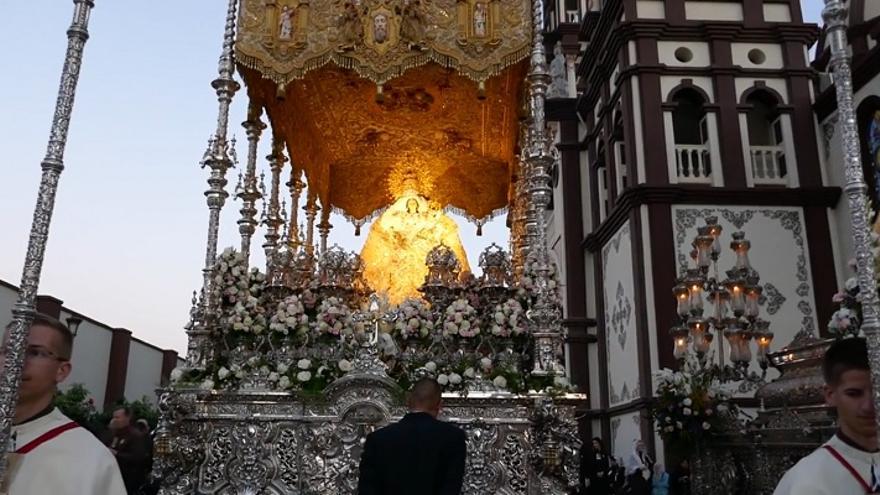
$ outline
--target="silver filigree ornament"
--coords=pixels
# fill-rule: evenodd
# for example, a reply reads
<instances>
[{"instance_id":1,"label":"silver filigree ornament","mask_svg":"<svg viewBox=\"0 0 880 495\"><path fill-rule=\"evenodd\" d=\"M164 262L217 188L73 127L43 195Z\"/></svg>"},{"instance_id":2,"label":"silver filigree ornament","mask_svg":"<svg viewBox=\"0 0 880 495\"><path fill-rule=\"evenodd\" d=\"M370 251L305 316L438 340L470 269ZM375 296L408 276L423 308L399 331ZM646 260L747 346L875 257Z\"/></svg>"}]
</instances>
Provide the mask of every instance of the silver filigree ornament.
<instances>
[{"instance_id":1,"label":"silver filigree ornament","mask_svg":"<svg viewBox=\"0 0 880 495\"><path fill-rule=\"evenodd\" d=\"M866 337L873 384L880 384L880 303L878 299L873 255L871 248L869 219L864 205L864 199L867 189L863 174L860 144L853 98L853 85L847 37L848 21L848 5L840 0L825 0L825 7L822 13L830 54L829 64L835 86L846 179L845 189L851 218L851 230L855 252L857 275L863 315L862 330ZM874 386L874 397L876 420L880 425L880 387Z\"/></svg>"},{"instance_id":2,"label":"silver filigree ornament","mask_svg":"<svg viewBox=\"0 0 880 495\"><path fill-rule=\"evenodd\" d=\"M7 328L8 337L5 349L5 357L0 385L0 441L4 454L11 449L11 427L15 412L28 330L36 311L35 304L60 175L64 167L64 154L85 44L89 37L88 27L91 10L94 6L94 0L74 0L74 11L72 23L67 32L68 42L46 154L41 164L42 174L29 237L17 302L12 309L13 321ZM6 455L0 457L0 480L6 476Z\"/></svg>"}]
</instances>

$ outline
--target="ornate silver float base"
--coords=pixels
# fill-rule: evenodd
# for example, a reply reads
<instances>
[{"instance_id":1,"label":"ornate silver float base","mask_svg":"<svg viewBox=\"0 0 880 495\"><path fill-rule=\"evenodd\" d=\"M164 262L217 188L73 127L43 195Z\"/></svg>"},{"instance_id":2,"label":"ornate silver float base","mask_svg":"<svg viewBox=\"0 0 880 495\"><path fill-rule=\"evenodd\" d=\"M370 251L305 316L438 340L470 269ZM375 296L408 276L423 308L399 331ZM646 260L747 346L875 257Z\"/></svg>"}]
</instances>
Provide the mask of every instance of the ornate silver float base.
<instances>
[{"instance_id":1,"label":"ornate silver float base","mask_svg":"<svg viewBox=\"0 0 880 495\"><path fill-rule=\"evenodd\" d=\"M361 447L367 434L405 414L400 391L390 380L360 380L355 377L330 385L321 399L307 400L283 393L259 392L209 392L193 390L165 391L160 401L164 421L156 447L157 455L154 475L163 478L162 494L356 494ZM573 414L581 396L568 396L551 401L544 397L520 397L471 393L468 397L445 395L443 419L460 425L467 435L467 458L464 494L565 494L577 479L579 443Z\"/></svg>"}]
</instances>

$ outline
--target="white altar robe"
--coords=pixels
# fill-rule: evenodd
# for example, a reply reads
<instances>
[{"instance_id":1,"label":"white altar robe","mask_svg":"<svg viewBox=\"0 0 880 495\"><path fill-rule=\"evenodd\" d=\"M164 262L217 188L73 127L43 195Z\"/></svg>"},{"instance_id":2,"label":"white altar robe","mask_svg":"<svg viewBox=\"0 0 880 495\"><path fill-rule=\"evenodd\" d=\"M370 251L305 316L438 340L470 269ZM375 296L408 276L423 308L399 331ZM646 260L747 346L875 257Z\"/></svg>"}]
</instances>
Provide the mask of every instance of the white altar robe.
<instances>
[{"instance_id":1,"label":"white altar robe","mask_svg":"<svg viewBox=\"0 0 880 495\"><path fill-rule=\"evenodd\" d=\"M802 459L784 475L774 491L774 495L861 495L865 493L864 489L849 470L836 459L827 449L821 447ZM835 435L826 443L840 453L861 476L864 481L870 486L872 480L871 471L873 462L875 473L880 477L880 452L870 453L852 447Z\"/></svg>"},{"instance_id":2,"label":"white altar robe","mask_svg":"<svg viewBox=\"0 0 880 495\"><path fill-rule=\"evenodd\" d=\"M116 459L107 447L100 443L94 435L81 426L68 430L38 446L26 454L19 454L10 473L9 495L16 495L93 495L125 495L126 491ZM72 422L56 408L43 417L13 427L16 449L20 449L28 443L55 428Z\"/></svg>"}]
</instances>

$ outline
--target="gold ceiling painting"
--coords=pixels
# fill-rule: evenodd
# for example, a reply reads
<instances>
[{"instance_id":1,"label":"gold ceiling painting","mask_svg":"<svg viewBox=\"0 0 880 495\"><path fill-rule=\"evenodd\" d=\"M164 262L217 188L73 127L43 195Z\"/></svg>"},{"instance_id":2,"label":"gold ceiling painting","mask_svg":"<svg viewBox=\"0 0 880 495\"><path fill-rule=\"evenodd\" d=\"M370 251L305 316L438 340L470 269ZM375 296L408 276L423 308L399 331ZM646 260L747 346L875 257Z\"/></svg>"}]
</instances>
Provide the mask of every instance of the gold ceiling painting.
<instances>
[{"instance_id":1,"label":"gold ceiling painting","mask_svg":"<svg viewBox=\"0 0 880 495\"><path fill-rule=\"evenodd\" d=\"M239 63L260 73L277 84L283 85L331 62L340 67L352 69L363 77L380 84L399 76L409 69L432 61L448 68L453 68L475 81L485 81L528 55L531 37L531 4L529 0L242 0L241 19L236 45L236 56Z\"/></svg>"},{"instance_id":2,"label":"gold ceiling painting","mask_svg":"<svg viewBox=\"0 0 880 495\"><path fill-rule=\"evenodd\" d=\"M515 156L525 63L511 67L486 82L485 98L477 99L474 83L451 70L432 64L412 70L384 85L384 99L377 102L375 85L349 70L327 66L289 84L283 99L277 99L274 85L251 71L243 70L251 99L266 108L273 130L287 143L293 165L304 170L310 187L325 205L329 204L350 218L359 219L372 217L408 191L414 191L428 199L438 208L452 208L475 219L482 219L507 206L512 166Z\"/></svg>"}]
</instances>

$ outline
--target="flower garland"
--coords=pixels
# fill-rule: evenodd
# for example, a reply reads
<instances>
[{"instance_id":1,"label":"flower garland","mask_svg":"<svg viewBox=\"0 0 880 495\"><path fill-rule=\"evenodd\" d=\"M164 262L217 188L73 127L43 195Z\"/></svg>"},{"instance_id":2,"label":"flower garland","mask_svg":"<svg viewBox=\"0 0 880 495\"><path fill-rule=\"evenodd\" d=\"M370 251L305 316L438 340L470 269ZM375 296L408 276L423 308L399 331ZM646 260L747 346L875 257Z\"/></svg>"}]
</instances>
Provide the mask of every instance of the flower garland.
<instances>
[{"instance_id":1,"label":"flower garland","mask_svg":"<svg viewBox=\"0 0 880 495\"><path fill-rule=\"evenodd\" d=\"M442 318L442 324L443 334L449 336L457 336L465 338L473 338L480 334L479 322L476 310L465 298L459 298L452 302L447 308Z\"/></svg>"},{"instance_id":2,"label":"flower garland","mask_svg":"<svg viewBox=\"0 0 880 495\"><path fill-rule=\"evenodd\" d=\"M344 302L335 297L330 297L321 301L318 309L316 329L319 336L328 336L332 338L337 338L343 335L351 335L353 331L351 315L351 310Z\"/></svg>"},{"instance_id":3,"label":"flower garland","mask_svg":"<svg viewBox=\"0 0 880 495\"><path fill-rule=\"evenodd\" d=\"M278 304L276 312L272 315L269 325L269 330L285 335L291 335L302 338L307 335L310 327L308 317L305 313L305 307L298 296L294 295L288 297Z\"/></svg>"},{"instance_id":4,"label":"flower garland","mask_svg":"<svg viewBox=\"0 0 880 495\"><path fill-rule=\"evenodd\" d=\"M431 312L427 304L423 301L418 299L408 298L402 302L398 309L399 313L399 317L395 323L395 330L403 339L418 338L424 338L429 336L434 330L434 324Z\"/></svg>"},{"instance_id":5,"label":"flower garland","mask_svg":"<svg viewBox=\"0 0 880 495\"><path fill-rule=\"evenodd\" d=\"M525 312L521 303L517 300L511 298L501 304L495 306L489 330L492 336L507 338L513 336L519 336L525 333L527 329L526 324Z\"/></svg>"},{"instance_id":6,"label":"flower garland","mask_svg":"<svg viewBox=\"0 0 880 495\"><path fill-rule=\"evenodd\" d=\"M653 415L658 432L663 439L680 449L689 450L703 438L722 432L735 412L735 406L730 402L731 394L723 387L719 376L720 370L716 365L707 366L695 356L689 355L684 361L681 370L661 369L653 374L656 386L656 400L653 410Z\"/></svg>"}]
</instances>

